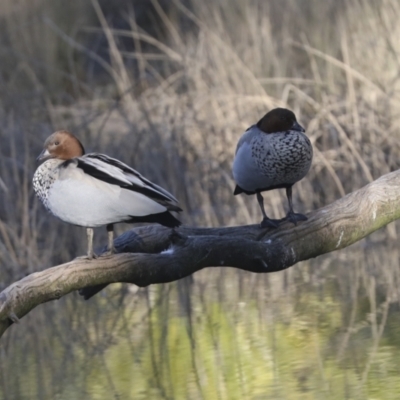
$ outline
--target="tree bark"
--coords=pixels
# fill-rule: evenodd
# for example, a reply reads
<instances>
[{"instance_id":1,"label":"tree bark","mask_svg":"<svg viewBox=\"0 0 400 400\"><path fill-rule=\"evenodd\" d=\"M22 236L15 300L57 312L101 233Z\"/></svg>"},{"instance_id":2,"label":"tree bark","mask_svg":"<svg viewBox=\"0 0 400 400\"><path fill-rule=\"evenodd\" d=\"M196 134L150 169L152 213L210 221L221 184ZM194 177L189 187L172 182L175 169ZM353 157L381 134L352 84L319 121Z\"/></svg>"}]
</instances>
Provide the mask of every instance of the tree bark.
<instances>
[{"instance_id":1,"label":"tree bark","mask_svg":"<svg viewBox=\"0 0 400 400\"><path fill-rule=\"evenodd\" d=\"M280 271L294 265L300 261L310 259L326 253L344 248L359 240L400 217L400 170L385 175L361 189L349 194L329 205L308 214L308 220L295 226L288 222L284 222L276 229L262 229L257 225L216 228L181 227L177 229L171 229L156 225L135 228L116 238L115 244L118 254L110 256L101 256L93 261L82 258L32 274L12 284L0 293L0 337L12 323L16 322L39 304L59 298L73 291L85 288L81 293L87 298L107 284L117 282L128 282L141 286L178 280L206 267L232 267L257 273L267 273Z\"/></svg>"}]
</instances>

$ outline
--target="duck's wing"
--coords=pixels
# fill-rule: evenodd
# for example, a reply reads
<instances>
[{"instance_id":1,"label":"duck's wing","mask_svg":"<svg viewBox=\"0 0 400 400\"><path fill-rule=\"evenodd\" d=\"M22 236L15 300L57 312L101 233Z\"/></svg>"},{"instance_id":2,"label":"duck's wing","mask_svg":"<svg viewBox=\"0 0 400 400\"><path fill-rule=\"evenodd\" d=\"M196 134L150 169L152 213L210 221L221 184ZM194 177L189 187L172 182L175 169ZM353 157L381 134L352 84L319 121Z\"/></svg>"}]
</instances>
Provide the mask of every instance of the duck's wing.
<instances>
[{"instance_id":1,"label":"duck's wing","mask_svg":"<svg viewBox=\"0 0 400 400\"><path fill-rule=\"evenodd\" d=\"M99 153L91 153L68 161L76 163L76 167L82 169L84 173L102 181L113 185L117 185L125 189L135 191L147 196L157 202L164 205L171 211L182 211L177 205L178 201L174 196L164 189L148 180L135 170L127 165L118 160ZM63 163L67 166L68 162Z\"/></svg>"},{"instance_id":2,"label":"duck's wing","mask_svg":"<svg viewBox=\"0 0 400 400\"><path fill-rule=\"evenodd\" d=\"M235 154L236 155L240 147L245 143L250 143L251 140L256 132L256 125L253 125L249 127L241 137L238 142L236 149Z\"/></svg>"}]
</instances>

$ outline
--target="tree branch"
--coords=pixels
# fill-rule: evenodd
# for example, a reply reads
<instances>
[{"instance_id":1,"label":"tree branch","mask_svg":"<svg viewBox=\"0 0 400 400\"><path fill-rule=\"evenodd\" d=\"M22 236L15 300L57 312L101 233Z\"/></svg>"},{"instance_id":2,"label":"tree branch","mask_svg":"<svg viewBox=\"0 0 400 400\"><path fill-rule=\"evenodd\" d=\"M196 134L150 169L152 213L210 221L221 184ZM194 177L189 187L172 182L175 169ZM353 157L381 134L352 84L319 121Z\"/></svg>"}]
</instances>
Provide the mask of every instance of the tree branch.
<instances>
[{"instance_id":1,"label":"tree branch","mask_svg":"<svg viewBox=\"0 0 400 400\"><path fill-rule=\"evenodd\" d=\"M206 267L233 267L257 273L267 273L283 270L299 262L333 251L344 248L400 217L400 170L385 175L361 189L350 194L323 208L308 214L309 219L295 227L286 221L277 229L262 229L257 225L219 228L206 228L184 227L174 230L156 225L142 227L131 230L116 238L115 244L118 254L110 256L102 256L94 260L79 258L67 263L34 273L12 284L0 293L0 337L12 323L16 322L39 304L59 298L75 290L83 289L83 295L89 297L107 284L117 282L128 282L141 286L178 280Z\"/></svg>"}]
</instances>

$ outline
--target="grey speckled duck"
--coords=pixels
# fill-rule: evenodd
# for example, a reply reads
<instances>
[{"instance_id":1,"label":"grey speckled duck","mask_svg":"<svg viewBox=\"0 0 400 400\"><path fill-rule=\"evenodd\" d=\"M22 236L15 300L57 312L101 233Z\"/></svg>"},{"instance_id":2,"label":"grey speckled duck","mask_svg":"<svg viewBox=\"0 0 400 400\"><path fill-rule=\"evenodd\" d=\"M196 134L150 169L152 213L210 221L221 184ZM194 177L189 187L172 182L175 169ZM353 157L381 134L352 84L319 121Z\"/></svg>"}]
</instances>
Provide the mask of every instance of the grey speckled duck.
<instances>
[{"instance_id":1,"label":"grey speckled duck","mask_svg":"<svg viewBox=\"0 0 400 400\"><path fill-rule=\"evenodd\" d=\"M289 205L289 212L285 218L297 225L298 221L307 220L306 216L294 213L292 202L292 186L306 175L312 163L313 151L310 141L304 133L304 129L299 125L293 112L282 108L276 108L267 113L257 124L250 127L239 140L233 165L233 175L237 185L233 195L244 193L248 195L256 194L263 216L261 227L277 227L280 220L273 220L267 217L264 207L263 199L261 192L285 187Z\"/></svg>"}]
</instances>

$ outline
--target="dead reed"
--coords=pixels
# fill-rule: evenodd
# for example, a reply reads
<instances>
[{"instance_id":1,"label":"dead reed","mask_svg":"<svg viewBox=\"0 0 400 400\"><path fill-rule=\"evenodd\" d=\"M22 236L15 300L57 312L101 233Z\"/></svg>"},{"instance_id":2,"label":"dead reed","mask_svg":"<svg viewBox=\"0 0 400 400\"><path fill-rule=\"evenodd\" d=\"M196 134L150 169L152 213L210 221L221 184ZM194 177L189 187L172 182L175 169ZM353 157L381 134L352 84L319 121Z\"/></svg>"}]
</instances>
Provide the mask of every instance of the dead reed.
<instances>
[{"instance_id":1,"label":"dead reed","mask_svg":"<svg viewBox=\"0 0 400 400\"><path fill-rule=\"evenodd\" d=\"M400 166L400 50L399 33L400 3L394 0L308 1L174 1L168 6L155 0L140 14L136 6L125 8L116 23L105 15L103 5L96 0L84 6L72 1L66 13L57 2L39 0L33 2L2 2L0 9L2 48L0 115L0 288L28 273L66 261L84 252L84 231L51 218L33 196L31 178L35 169L35 159L46 136L56 129L67 128L79 135L89 151L105 152L126 162L176 195L185 211L182 217L183 223L210 226L256 223L261 219L255 199L232 195L234 185L230 170L236 143L242 132L271 108L281 105L293 109L314 145L315 155L312 170L294 189L296 209L306 212L329 202ZM289 299L286 306L294 310L296 298L304 290L316 290L324 285L334 271L344 304L351 300L352 310L343 309L344 326L357 325L355 306L359 288L369 300L373 315L386 315L389 299L399 298L398 251L390 244L397 240L397 224L392 224L357 248L317 260L283 274L254 281L253 277L233 276L253 289L236 296L250 298L255 287L261 310L265 305L264 290L267 285L273 303L285 293ZM88 326L85 338L75 338L82 345L87 342L107 346L114 338L105 334L120 297L106 304L102 299L74 315L76 298L62 300L63 311L54 303L35 311L7 340L28 350L34 340L41 342L36 350L38 359L46 355L49 338L40 337L40 326L53 317L59 348L63 350L63 330L67 325L76 335L81 322L95 313L101 321ZM286 204L283 193L277 191L266 194L266 212L276 217L283 215ZM194 278L198 285L212 283L216 292L224 290L224 278L216 271L205 271ZM364 259L362 246L373 246L375 242L388 243L390 249L383 263L376 252ZM15 388L17 384L0 365L0 381ZM341 360L351 334L343 337L337 356ZM369 320L375 339L379 340L379 321ZM53 393L46 383L38 380L37 385L45 393ZM362 380L367 380L371 360L366 363ZM153 26L140 26L142 13ZM380 309L375 297L384 296ZM51 373L61 377L61 371L56 368ZM75 354L74 363L82 356Z\"/></svg>"}]
</instances>

